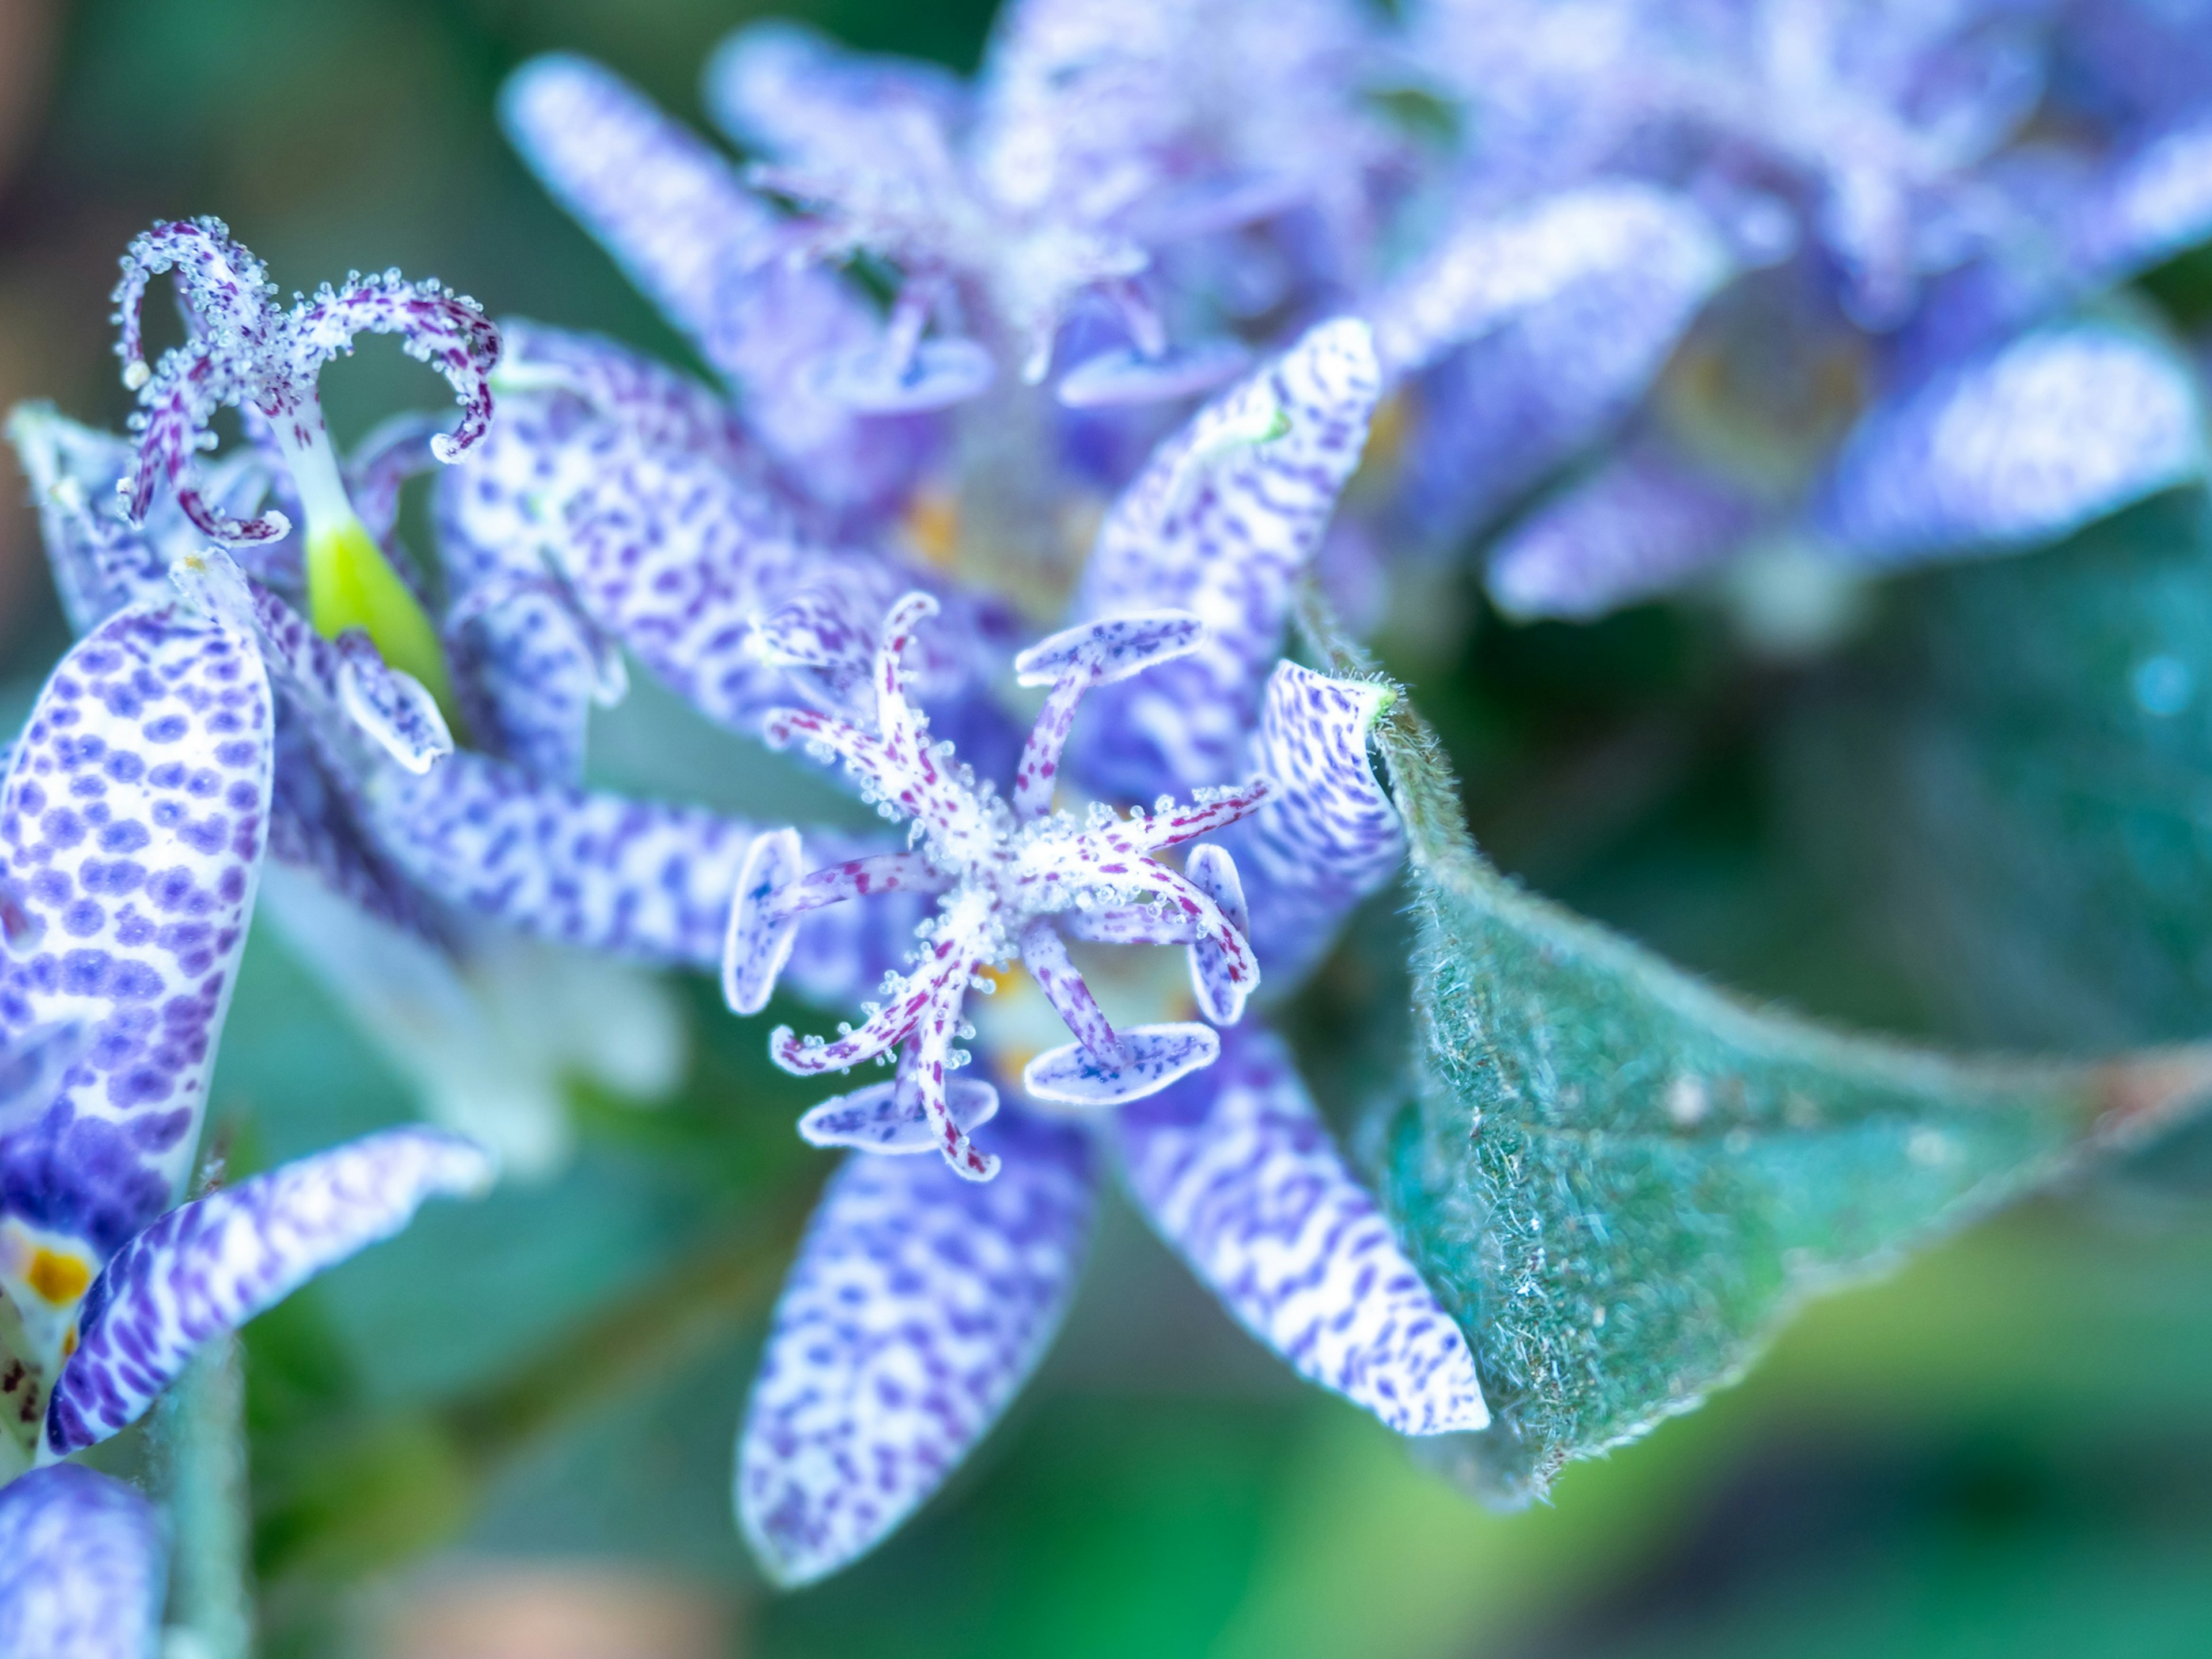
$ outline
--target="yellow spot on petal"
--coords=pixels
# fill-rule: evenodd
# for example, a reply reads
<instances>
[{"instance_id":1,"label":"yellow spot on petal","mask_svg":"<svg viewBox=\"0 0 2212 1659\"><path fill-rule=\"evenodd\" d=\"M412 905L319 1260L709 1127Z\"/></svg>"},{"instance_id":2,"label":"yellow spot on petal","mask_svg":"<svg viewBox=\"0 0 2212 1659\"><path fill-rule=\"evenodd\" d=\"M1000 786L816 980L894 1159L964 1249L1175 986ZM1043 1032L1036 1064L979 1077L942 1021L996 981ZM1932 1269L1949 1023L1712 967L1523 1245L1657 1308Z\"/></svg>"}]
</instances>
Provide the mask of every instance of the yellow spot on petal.
<instances>
[{"instance_id":1,"label":"yellow spot on petal","mask_svg":"<svg viewBox=\"0 0 2212 1659\"><path fill-rule=\"evenodd\" d=\"M24 1281L46 1302L58 1306L68 1305L82 1298L92 1278L88 1264L76 1256L42 1248L35 1252Z\"/></svg>"},{"instance_id":2,"label":"yellow spot on petal","mask_svg":"<svg viewBox=\"0 0 2212 1659\"><path fill-rule=\"evenodd\" d=\"M928 567L943 571L953 570L958 552L961 530L960 504L955 492L939 486L927 486L918 490L902 514L899 526L905 543L917 557Z\"/></svg>"},{"instance_id":3,"label":"yellow spot on petal","mask_svg":"<svg viewBox=\"0 0 2212 1659\"><path fill-rule=\"evenodd\" d=\"M428 690L453 731L459 732L459 713L441 646L429 617L356 517L348 516L336 523L314 528L307 538L306 562L311 619L318 632L332 638L351 627L364 629L389 666L409 674Z\"/></svg>"},{"instance_id":4,"label":"yellow spot on petal","mask_svg":"<svg viewBox=\"0 0 2212 1659\"><path fill-rule=\"evenodd\" d=\"M73 1355L79 1345L79 1334L77 1328L73 1324L64 1336L60 1352L64 1361Z\"/></svg>"}]
</instances>

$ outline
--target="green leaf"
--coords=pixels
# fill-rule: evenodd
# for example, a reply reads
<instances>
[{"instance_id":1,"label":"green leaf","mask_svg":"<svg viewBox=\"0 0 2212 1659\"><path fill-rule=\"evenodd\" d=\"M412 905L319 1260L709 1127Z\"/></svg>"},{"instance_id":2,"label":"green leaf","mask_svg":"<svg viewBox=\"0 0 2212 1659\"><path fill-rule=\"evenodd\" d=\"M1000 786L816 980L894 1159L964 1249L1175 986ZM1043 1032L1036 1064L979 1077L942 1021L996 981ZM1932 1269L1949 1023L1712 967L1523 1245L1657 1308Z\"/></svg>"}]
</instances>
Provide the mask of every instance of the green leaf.
<instances>
[{"instance_id":1,"label":"green leaf","mask_svg":"<svg viewBox=\"0 0 2212 1659\"><path fill-rule=\"evenodd\" d=\"M1899 586L1893 623L1787 733L1801 830L1850 889L1869 896L1869 918L1952 1029L1978 1041L2083 1049L2189 1038L2212 1028L2212 511L2193 489L2139 505L2048 550L1932 573Z\"/></svg>"},{"instance_id":2,"label":"green leaf","mask_svg":"<svg viewBox=\"0 0 2212 1659\"><path fill-rule=\"evenodd\" d=\"M1418 1074L1377 1125L1382 1195L1402 1239L1474 1346L1495 1420L1463 1445L1467 1474L1487 1497L1514 1503L1542 1495L1563 1464L1636 1437L1737 1376L1791 1309L1809 1295L1881 1269L1905 1251L2065 1172L2090 1150L2134 1143L2212 1091L2212 1048L2178 1050L2102 1065L1975 1062L1845 1036L1737 1000L1508 881L1485 862L1462 826L1455 787L1432 736L1402 696L1375 730L1409 836ZM1367 666L1312 614L1306 630L1331 672L1364 676Z\"/></svg>"}]
</instances>

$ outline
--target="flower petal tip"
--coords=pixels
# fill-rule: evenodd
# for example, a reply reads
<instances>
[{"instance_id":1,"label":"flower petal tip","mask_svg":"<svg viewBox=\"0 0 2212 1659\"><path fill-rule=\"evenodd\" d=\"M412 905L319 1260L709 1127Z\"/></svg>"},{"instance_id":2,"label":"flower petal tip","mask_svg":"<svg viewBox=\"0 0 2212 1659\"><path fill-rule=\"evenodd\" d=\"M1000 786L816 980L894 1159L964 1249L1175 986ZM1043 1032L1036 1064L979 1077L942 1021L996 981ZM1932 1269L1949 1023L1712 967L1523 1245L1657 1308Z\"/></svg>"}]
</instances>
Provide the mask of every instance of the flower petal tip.
<instances>
[{"instance_id":1,"label":"flower petal tip","mask_svg":"<svg viewBox=\"0 0 2212 1659\"><path fill-rule=\"evenodd\" d=\"M1035 1056L1024 1069L1024 1089L1037 1099L1068 1105L1089 1107L1115 1105L1152 1096L1186 1075L1213 1064L1220 1054L1220 1039L1210 1026L1193 1022L1133 1026L1119 1033L1128 1059L1118 1066L1104 1061L1081 1042L1066 1044Z\"/></svg>"}]
</instances>

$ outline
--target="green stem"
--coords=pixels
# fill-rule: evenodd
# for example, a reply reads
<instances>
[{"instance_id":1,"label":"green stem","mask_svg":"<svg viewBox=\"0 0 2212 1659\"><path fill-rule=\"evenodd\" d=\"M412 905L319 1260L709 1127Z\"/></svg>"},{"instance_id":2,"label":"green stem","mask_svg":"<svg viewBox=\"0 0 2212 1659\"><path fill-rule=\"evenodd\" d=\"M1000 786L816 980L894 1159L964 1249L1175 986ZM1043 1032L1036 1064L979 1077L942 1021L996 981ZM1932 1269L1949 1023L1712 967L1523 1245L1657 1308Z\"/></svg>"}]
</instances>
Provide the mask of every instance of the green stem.
<instances>
[{"instance_id":1,"label":"green stem","mask_svg":"<svg viewBox=\"0 0 2212 1659\"><path fill-rule=\"evenodd\" d=\"M247 1462L243 1429L243 1376L237 1340L227 1334L209 1344L191 1362L163 1404L165 1437L168 1451L168 1496L174 1542L170 1593L171 1628L164 1650L194 1659L251 1659L255 1626L251 1564Z\"/></svg>"}]
</instances>

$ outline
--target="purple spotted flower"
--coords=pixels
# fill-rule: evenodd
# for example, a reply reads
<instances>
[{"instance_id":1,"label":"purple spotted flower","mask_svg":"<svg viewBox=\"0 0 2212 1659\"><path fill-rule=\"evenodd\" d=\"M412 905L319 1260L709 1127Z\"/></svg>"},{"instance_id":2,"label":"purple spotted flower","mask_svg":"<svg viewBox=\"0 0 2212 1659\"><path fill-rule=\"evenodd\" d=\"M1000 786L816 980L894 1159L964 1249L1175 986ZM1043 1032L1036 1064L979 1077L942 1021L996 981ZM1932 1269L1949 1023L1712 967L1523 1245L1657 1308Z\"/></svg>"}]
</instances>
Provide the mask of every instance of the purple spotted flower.
<instances>
[{"instance_id":1,"label":"purple spotted flower","mask_svg":"<svg viewBox=\"0 0 2212 1659\"><path fill-rule=\"evenodd\" d=\"M619 693L540 603L555 579L540 567L535 588L494 598L457 581L445 616L433 621L423 584L392 532L403 481L441 460L480 465L500 338L471 302L389 275L276 309L258 262L212 221L159 225L125 258L121 354L148 415L134 441L88 429L36 404L15 410L8 428L31 481L64 609L81 634L134 605L162 603L177 592L244 642L273 690L266 909L289 943L416 1083L432 1115L496 1147L508 1169L527 1174L556 1163L567 1143L563 1075L581 1071L633 1096L665 1091L681 1058L681 1034L657 989L632 972L498 935L410 884L368 832L369 783L386 768L417 775L453 751L456 730L472 745L558 773L592 699ZM318 412L316 374L362 327L398 331L465 393L459 430L414 414L385 422L346 459L337 458ZM137 347L137 305L147 276L175 266L188 338L148 372ZM204 463L198 427L226 398L247 416L246 444ZM586 1004L604 1018L579 1023L559 1011ZM237 558L207 544L210 534L234 544Z\"/></svg>"},{"instance_id":2,"label":"purple spotted flower","mask_svg":"<svg viewBox=\"0 0 2212 1659\"><path fill-rule=\"evenodd\" d=\"M1768 569L1832 586L1850 571L2031 546L2205 471L2202 392L2183 355L2151 323L2090 305L2108 288L2212 233L2212 79L2185 70L2201 33L2171 9L2121 0L1881 8L1831 0L1595 0L1565 7L1428 0L1408 14L1410 60L1468 113L1459 227L1376 301L1385 356L1413 374L1417 416L1395 519L1406 535L1445 541L1499 523L1572 460L1589 462L1507 526L1491 555L1490 589L1510 613L1583 617L1687 582L1738 554L1757 554L1745 581ZM1522 301L1531 266L1578 273L1533 305Z\"/></svg>"},{"instance_id":3,"label":"purple spotted flower","mask_svg":"<svg viewBox=\"0 0 2212 1659\"><path fill-rule=\"evenodd\" d=\"M799 206L801 219L779 222L699 142L658 120L603 70L561 57L528 64L507 89L507 124L526 159L689 326L733 348L715 360L751 386L765 377L787 395L874 415L933 409L977 396L1006 364L1032 384L1045 378L1066 334L1085 353L1057 386L1062 402L1088 407L1190 395L1237 374L1247 355L1221 321L1270 308L1281 297L1232 246L1242 229L1304 212L1343 232L1369 225L1372 178L1390 169L1397 146L1357 94L1374 26L1343 0L1121 6L1083 0L1030 0L1009 7L972 88L929 65L848 53L812 32L785 22L750 25L723 44L706 72L706 101L720 125L757 157L745 184ZM768 267L794 255L833 263L862 252L896 270L900 285L886 319L830 300L831 278L805 295ZM810 314L804 337L772 347L742 313L773 284L778 302Z\"/></svg>"},{"instance_id":4,"label":"purple spotted flower","mask_svg":"<svg viewBox=\"0 0 2212 1659\"><path fill-rule=\"evenodd\" d=\"M731 1007L744 1015L763 1009L806 912L882 891L939 895L908 972L888 975L866 1024L829 1042L780 1028L770 1041L775 1063L800 1076L845 1071L904 1044L897 1082L843 1097L810 1114L801 1130L817 1143L905 1151L915 1138L937 1146L956 1172L979 1181L996 1173L998 1159L976 1151L951 1104L946 1073L965 1061L964 996L1018 956L1079 1040L1030 1060L1022 1079L1031 1097L1065 1103L1109 1106L1154 1093L1218 1055L1218 1041L1206 1025L1184 1022L1114 1029L1071 960L1055 915L1080 936L1110 942L1190 944L1194 988L1209 1019L1233 1024L1257 981L1234 863L1216 846L1197 849L1188 877L1157 863L1152 854L1226 828L1255 811L1270 793L1264 777L1238 788L1200 788L1188 805L1166 795L1124 819L1096 805L1086 825L1052 809L1055 782L1076 708L1087 691L1194 649L1201 627L1189 613L1157 611L1079 626L1030 647L1015 660L1023 684L1052 687L1025 745L1007 799L951 756L906 700L899 659L915 624L936 609L927 594L911 595L892 610L877 653L874 730L801 708L775 711L763 733L775 748L797 740L823 758L841 757L872 804L913 823L917 847L801 872L796 830L760 836L740 873L723 973ZM996 1107L971 1095L971 1118Z\"/></svg>"},{"instance_id":5,"label":"purple spotted flower","mask_svg":"<svg viewBox=\"0 0 2212 1659\"><path fill-rule=\"evenodd\" d=\"M1487 1419L1471 1353L1338 1153L1279 1039L1239 1012L1261 980L1279 996L1313 966L1349 908L1392 880L1405 852L1399 817L1369 765L1366 733L1386 694L1280 661L1290 605L1364 447L1382 375L1365 324L1323 323L1164 441L1106 516L1063 629L1012 654L1016 676L1046 691L1025 744L980 689L924 724L914 699L935 653L957 643L980 688L991 635L947 629L957 593L867 605L839 559L811 555L811 590L758 586L788 544L732 532L714 545L712 580L667 583L647 634L628 586L575 582L569 594L590 625L653 643L653 669L730 729L836 758L886 817L909 819L912 840L868 845L545 783L464 751L420 776L387 769L375 806L381 844L422 885L510 926L619 954L718 963L738 1009L759 1009L777 979L850 1009L860 960L892 976L860 1029L816 1044L776 1031L775 1058L814 1073L902 1053L894 1077L823 1102L801 1124L811 1140L851 1149L825 1192L777 1308L740 1443L736 1500L742 1525L769 1571L789 1583L821 1577L874 1546L931 1493L984 1435L1042 1354L1073 1293L1101 1178L1109 1171L1232 1314L1296 1370L1411 1435L1480 1427ZM683 496L628 496L639 557L669 544ZM599 520L578 514L543 526L562 564ZM729 652L747 640L746 673L782 676L781 707L763 707ZM1116 997L1164 1017L1104 1016L1104 975ZM1171 978L1145 971L1158 952L1092 945L1170 947ZM953 1042L972 1044L973 1072L955 1066ZM1186 845L1181 870L1150 855Z\"/></svg>"},{"instance_id":6,"label":"purple spotted flower","mask_svg":"<svg viewBox=\"0 0 2212 1659\"><path fill-rule=\"evenodd\" d=\"M439 1131L403 1129L319 1155L174 1206L194 1160L212 1067L269 835L275 767L274 708L260 652L231 621L173 596L135 601L92 629L53 672L14 749L0 802L0 878L7 957L0 970L0 1042L10 1057L0 1111L0 1292L9 1315L0 1343L0 1465L13 1472L92 1445L135 1420L202 1342L269 1306L314 1273L399 1228L428 1194L479 1189L491 1166L476 1146Z\"/></svg>"}]
</instances>

